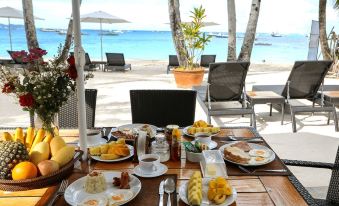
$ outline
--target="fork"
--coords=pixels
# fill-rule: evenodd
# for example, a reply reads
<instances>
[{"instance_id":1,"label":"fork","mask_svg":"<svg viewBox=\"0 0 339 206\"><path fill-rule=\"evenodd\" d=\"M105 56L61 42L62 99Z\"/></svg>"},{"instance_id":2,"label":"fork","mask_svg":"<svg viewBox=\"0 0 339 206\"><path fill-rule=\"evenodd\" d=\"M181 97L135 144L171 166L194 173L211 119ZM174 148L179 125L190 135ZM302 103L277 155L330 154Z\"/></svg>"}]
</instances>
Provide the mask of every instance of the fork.
<instances>
[{"instance_id":1,"label":"fork","mask_svg":"<svg viewBox=\"0 0 339 206\"><path fill-rule=\"evenodd\" d=\"M55 196L52 200L50 204L50 206L52 206L56 200L60 195L63 195L68 185L68 179L63 179L65 180L62 180L61 184Z\"/></svg>"}]
</instances>

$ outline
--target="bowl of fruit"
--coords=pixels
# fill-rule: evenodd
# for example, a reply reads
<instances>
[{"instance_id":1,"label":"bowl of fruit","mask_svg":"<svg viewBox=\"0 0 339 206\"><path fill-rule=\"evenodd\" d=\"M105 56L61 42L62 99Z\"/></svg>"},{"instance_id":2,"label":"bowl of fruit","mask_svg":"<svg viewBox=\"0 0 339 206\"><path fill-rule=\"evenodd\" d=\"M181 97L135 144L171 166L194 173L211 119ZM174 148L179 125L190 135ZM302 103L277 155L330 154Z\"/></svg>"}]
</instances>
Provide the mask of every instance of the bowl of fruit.
<instances>
[{"instance_id":1,"label":"bowl of fruit","mask_svg":"<svg viewBox=\"0 0 339 206\"><path fill-rule=\"evenodd\" d=\"M0 189L7 191L18 191L41 188L59 182L73 172L74 163L81 158L83 152L79 150L75 150L75 146L66 145L65 141L60 137L56 135L54 136L43 129L39 129L36 133L34 128L29 127L24 135L23 128L17 128L13 136L8 132L4 132L2 140L0 140Z\"/></svg>"}]
</instances>

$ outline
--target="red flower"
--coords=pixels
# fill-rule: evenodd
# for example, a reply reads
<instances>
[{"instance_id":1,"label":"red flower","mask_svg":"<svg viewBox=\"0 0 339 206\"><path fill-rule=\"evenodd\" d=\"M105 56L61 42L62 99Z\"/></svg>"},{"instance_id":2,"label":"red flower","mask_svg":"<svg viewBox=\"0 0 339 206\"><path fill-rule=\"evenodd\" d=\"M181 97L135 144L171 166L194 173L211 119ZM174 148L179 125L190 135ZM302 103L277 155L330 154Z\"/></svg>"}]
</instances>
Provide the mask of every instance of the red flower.
<instances>
[{"instance_id":1,"label":"red flower","mask_svg":"<svg viewBox=\"0 0 339 206\"><path fill-rule=\"evenodd\" d=\"M19 51L17 51L12 53L11 55L13 59L21 59L22 62L28 62L28 57L27 59L28 55L27 52L23 50Z\"/></svg>"},{"instance_id":2,"label":"red flower","mask_svg":"<svg viewBox=\"0 0 339 206\"><path fill-rule=\"evenodd\" d=\"M34 48L29 50L30 54L36 56L40 58L41 57L47 54L47 51L40 48Z\"/></svg>"},{"instance_id":3,"label":"red flower","mask_svg":"<svg viewBox=\"0 0 339 206\"><path fill-rule=\"evenodd\" d=\"M32 107L34 104L34 98L32 94L28 93L27 94L19 96L19 102L22 107Z\"/></svg>"},{"instance_id":4,"label":"red flower","mask_svg":"<svg viewBox=\"0 0 339 206\"><path fill-rule=\"evenodd\" d=\"M74 66L75 66L75 59L73 55L69 56L69 58L67 60L68 64Z\"/></svg>"},{"instance_id":5,"label":"red flower","mask_svg":"<svg viewBox=\"0 0 339 206\"><path fill-rule=\"evenodd\" d=\"M76 67L72 65L70 65L67 71L67 72L68 75L71 79L76 80L77 76L78 76L77 73Z\"/></svg>"},{"instance_id":6,"label":"red flower","mask_svg":"<svg viewBox=\"0 0 339 206\"><path fill-rule=\"evenodd\" d=\"M2 90L2 93L12 93L10 92L14 91L15 87L14 86L11 82L9 82L5 84Z\"/></svg>"}]
</instances>

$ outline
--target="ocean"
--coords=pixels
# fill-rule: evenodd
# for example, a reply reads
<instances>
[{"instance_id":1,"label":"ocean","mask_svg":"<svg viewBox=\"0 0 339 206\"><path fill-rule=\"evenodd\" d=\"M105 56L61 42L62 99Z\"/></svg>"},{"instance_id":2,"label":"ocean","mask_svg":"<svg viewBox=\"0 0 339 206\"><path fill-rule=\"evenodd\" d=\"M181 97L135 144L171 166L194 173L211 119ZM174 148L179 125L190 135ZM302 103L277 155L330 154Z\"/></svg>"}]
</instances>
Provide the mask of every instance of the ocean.
<instances>
[{"instance_id":1,"label":"ocean","mask_svg":"<svg viewBox=\"0 0 339 206\"><path fill-rule=\"evenodd\" d=\"M175 54L171 34L169 31L124 31L116 36L103 36L103 52L119 52L124 53L126 59L147 60L163 60L168 61L168 54ZM254 45L252 53L251 62L258 63L262 62L273 63L286 63L291 64L297 60L306 60L307 56L309 39L305 35L293 34L284 35L281 37L272 37L271 34L263 33L257 33L255 43L270 44L268 45ZM66 35L55 32L44 32L37 28L37 34L40 47L48 52L47 57L52 57L56 55L58 46L63 43ZM85 51L89 53L92 60L101 60L100 47L100 30L83 30L82 41ZM217 54L216 61L225 61L227 56L227 38L221 38L213 37L203 53L206 54ZM12 36L13 50L27 50L24 28L19 26L12 28ZM0 58L10 58L6 50L10 50L8 33L8 29L4 26L0 28ZM239 52L242 44L244 33L237 33L237 51Z\"/></svg>"}]
</instances>

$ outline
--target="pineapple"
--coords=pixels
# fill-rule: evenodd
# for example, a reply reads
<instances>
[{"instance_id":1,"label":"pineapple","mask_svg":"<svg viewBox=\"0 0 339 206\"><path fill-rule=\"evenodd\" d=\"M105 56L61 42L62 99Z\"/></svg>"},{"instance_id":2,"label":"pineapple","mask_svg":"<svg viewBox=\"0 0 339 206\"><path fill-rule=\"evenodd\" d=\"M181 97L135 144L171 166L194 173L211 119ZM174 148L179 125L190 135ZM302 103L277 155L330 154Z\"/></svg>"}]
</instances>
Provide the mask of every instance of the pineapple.
<instances>
[{"instance_id":1,"label":"pineapple","mask_svg":"<svg viewBox=\"0 0 339 206\"><path fill-rule=\"evenodd\" d=\"M25 145L20 142L4 141L0 141L0 179L12 179L11 175L11 171L14 167L17 164L23 161L29 160L29 156L26 149Z\"/></svg>"}]
</instances>

